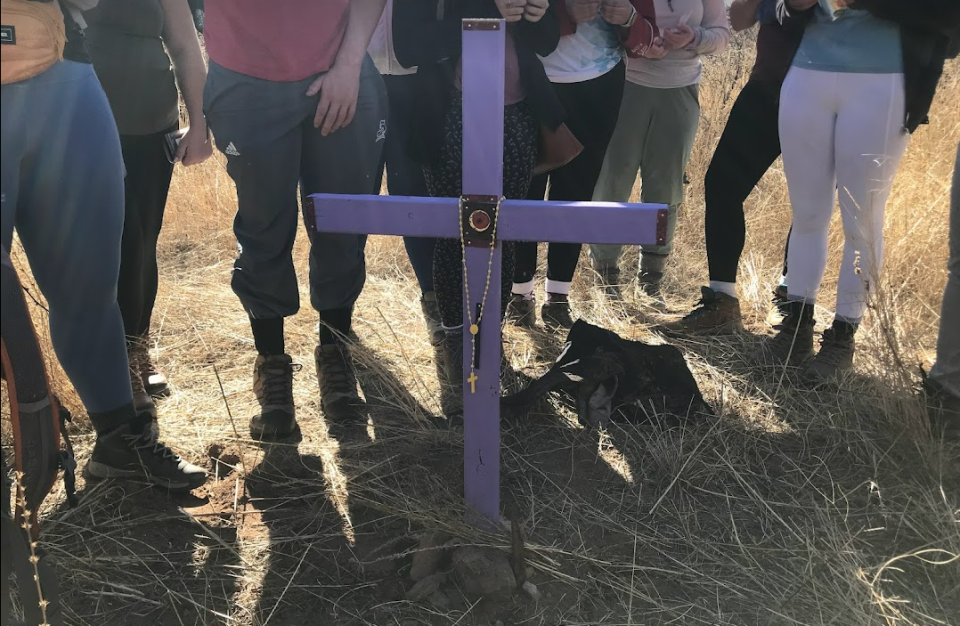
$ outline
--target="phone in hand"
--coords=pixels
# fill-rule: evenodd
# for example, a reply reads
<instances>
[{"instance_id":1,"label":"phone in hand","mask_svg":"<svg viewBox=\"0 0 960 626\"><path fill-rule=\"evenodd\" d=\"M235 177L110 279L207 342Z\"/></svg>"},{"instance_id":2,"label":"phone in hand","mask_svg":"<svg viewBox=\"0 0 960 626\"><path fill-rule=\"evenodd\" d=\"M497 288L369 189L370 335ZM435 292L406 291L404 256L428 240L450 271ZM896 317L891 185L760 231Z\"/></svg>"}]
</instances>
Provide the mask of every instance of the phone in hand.
<instances>
[{"instance_id":1,"label":"phone in hand","mask_svg":"<svg viewBox=\"0 0 960 626\"><path fill-rule=\"evenodd\" d=\"M171 163L175 162L176 157L180 141L189 129L190 128L182 128L165 135L164 148L167 159Z\"/></svg>"}]
</instances>

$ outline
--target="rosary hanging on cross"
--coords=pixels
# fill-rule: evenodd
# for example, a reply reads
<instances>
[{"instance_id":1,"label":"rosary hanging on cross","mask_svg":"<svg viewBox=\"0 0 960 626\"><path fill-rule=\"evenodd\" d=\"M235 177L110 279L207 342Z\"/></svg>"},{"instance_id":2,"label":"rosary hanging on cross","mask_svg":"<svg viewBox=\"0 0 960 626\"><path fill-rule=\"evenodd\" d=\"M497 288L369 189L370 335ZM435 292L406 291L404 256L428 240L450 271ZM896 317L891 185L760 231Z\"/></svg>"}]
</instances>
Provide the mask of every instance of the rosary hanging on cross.
<instances>
[{"instance_id":1,"label":"rosary hanging on cross","mask_svg":"<svg viewBox=\"0 0 960 626\"><path fill-rule=\"evenodd\" d=\"M459 203L461 224L461 244L464 292L469 302L469 284L466 248L473 241L489 239L489 254L484 289L481 299L477 306L476 317L468 304L466 308L471 347L470 374L466 381L470 383L470 394L476 394L476 384L479 379L476 371L479 366L479 356L477 348L477 339L479 335L481 322L492 278L493 264L497 242L496 236L500 204L506 198L465 196L461 196Z\"/></svg>"}]
</instances>

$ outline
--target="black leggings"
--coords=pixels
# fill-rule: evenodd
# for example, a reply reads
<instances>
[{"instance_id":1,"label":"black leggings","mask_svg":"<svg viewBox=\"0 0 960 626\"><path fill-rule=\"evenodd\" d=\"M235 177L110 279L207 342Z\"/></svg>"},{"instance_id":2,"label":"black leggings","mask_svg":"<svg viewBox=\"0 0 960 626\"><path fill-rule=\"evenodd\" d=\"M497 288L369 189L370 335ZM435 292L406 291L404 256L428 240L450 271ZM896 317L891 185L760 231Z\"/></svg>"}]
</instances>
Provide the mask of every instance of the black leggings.
<instances>
[{"instance_id":1,"label":"black leggings","mask_svg":"<svg viewBox=\"0 0 960 626\"><path fill-rule=\"evenodd\" d=\"M125 183L125 218L122 239L120 268L117 297L127 337L140 338L148 335L158 287L157 244L174 167L167 158L164 147L165 135L176 128L172 128L162 132L148 135L124 135L120 138L126 172Z\"/></svg>"},{"instance_id":2,"label":"black leggings","mask_svg":"<svg viewBox=\"0 0 960 626\"><path fill-rule=\"evenodd\" d=\"M549 201L590 201L600 174L607 148L617 124L623 94L625 75L625 64L621 63L612 70L595 79L577 83L557 83L552 86L567 112L566 124L584 147L583 152L568 164L550 173L533 178L527 198L533 200L543 200L546 194L549 180ZM565 243L550 243L548 249L547 276L549 280L570 283L573 279L581 250L581 244ZM537 267L537 242L517 242L516 247L516 267L513 278L514 283L526 283L533 280Z\"/></svg>"},{"instance_id":3,"label":"black leggings","mask_svg":"<svg viewBox=\"0 0 960 626\"><path fill-rule=\"evenodd\" d=\"M705 177L705 228L709 273L711 281L735 283L740 258L744 249L746 231L744 202L766 172L781 154L778 125L780 82L750 81L745 85L734 105ZM783 273L787 272L785 255Z\"/></svg>"},{"instance_id":4,"label":"black leggings","mask_svg":"<svg viewBox=\"0 0 960 626\"><path fill-rule=\"evenodd\" d=\"M505 197L516 199L525 198L529 188L537 155L538 124L525 103L521 102L504 108L503 192ZM452 97L445 123L444 144L437 160L424 169L426 186L431 197L460 197L462 188L462 97L458 90ZM461 242L456 239L438 239L434 254L434 282L443 326L450 328L463 324L463 267ZM509 298L514 267L514 242L501 241L503 258L501 277L502 315Z\"/></svg>"}]
</instances>

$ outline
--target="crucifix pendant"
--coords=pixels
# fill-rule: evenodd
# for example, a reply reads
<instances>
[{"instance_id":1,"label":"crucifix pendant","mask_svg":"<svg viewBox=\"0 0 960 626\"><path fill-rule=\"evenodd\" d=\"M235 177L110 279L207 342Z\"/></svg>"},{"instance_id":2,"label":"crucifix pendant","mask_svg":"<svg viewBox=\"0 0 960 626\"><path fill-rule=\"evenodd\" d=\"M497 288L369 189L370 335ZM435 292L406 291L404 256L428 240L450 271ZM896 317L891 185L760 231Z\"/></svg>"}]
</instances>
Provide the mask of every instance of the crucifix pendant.
<instances>
[{"instance_id":1,"label":"crucifix pendant","mask_svg":"<svg viewBox=\"0 0 960 626\"><path fill-rule=\"evenodd\" d=\"M470 384L470 390L471 394L476 394L476 381L479 379L475 372L471 372L471 373L467 380Z\"/></svg>"}]
</instances>

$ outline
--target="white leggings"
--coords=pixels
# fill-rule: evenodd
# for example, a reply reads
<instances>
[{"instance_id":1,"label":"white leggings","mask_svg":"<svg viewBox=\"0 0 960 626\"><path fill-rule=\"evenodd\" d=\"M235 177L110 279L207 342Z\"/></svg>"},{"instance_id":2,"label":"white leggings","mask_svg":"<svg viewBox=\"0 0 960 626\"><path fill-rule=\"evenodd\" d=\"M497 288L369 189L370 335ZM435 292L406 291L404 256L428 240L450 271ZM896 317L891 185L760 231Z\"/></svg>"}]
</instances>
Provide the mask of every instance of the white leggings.
<instances>
[{"instance_id":1,"label":"white leggings","mask_svg":"<svg viewBox=\"0 0 960 626\"><path fill-rule=\"evenodd\" d=\"M793 229L789 246L789 292L791 299L815 302L826 269L828 249L828 232L837 190L845 239L837 292L836 315L840 320L857 323L863 318L871 291L875 288L882 267L884 210L900 161L908 144L908 135L903 128L905 113L903 74L863 74L816 71L792 67L782 87L779 124L784 166L793 214Z\"/></svg>"}]
</instances>

